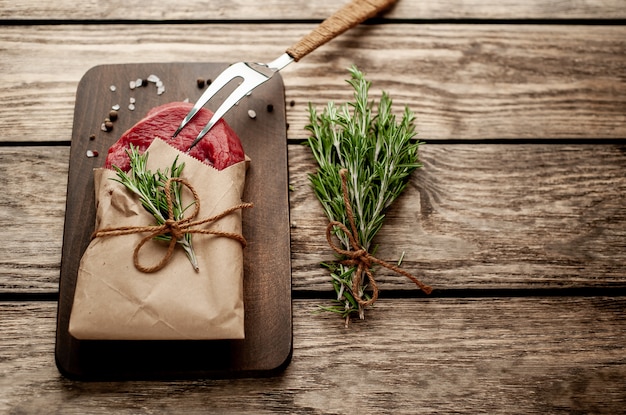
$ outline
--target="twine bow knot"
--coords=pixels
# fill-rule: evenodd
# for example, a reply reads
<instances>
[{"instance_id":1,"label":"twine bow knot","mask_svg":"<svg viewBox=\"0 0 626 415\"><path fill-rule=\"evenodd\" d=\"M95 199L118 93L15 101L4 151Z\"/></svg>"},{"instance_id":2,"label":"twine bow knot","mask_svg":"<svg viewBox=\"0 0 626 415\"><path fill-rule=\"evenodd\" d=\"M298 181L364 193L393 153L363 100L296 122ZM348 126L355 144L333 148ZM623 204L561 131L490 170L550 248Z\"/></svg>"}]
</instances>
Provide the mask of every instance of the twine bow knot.
<instances>
[{"instance_id":1,"label":"twine bow knot","mask_svg":"<svg viewBox=\"0 0 626 415\"><path fill-rule=\"evenodd\" d=\"M169 218L165 221L164 225L168 228L168 233L170 233L174 239L178 240L185 236L178 224L178 221Z\"/></svg>"},{"instance_id":2,"label":"twine bow knot","mask_svg":"<svg viewBox=\"0 0 626 415\"><path fill-rule=\"evenodd\" d=\"M358 236L354 215L350 201L347 186L346 169L341 169L339 173L342 181L342 194L350 229L342 223L337 221L332 221L327 225L326 232L327 241L330 247L338 254L344 257L339 263L348 266L355 266L356 268L352 281L352 293L357 303L364 307L371 305L378 299L379 291L378 286L374 278L371 268L374 263L382 266L406 277L415 283L421 290L427 294L432 293L432 288L424 284L411 274L407 272L395 265L379 259L375 257L357 242ZM339 228L348 238L350 246L352 250L342 248L335 243L332 238L333 231L335 227ZM363 273L367 278L372 290L372 297L368 300L364 300L359 290L360 285L363 278Z\"/></svg>"},{"instance_id":3,"label":"twine bow knot","mask_svg":"<svg viewBox=\"0 0 626 415\"><path fill-rule=\"evenodd\" d=\"M134 246L133 261L136 268L140 271L148 273L155 272L161 269L169 262L177 242L188 234L209 234L232 239L240 242L245 248L246 240L242 235L236 233L200 228L201 225L215 222L240 209L252 207L253 203L241 203L233 206L213 216L194 221L200 210L200 199L198 194L191 184L185 179L177 177L166 180L164 188L168 210L168 217L162 225L139 226L128 226L102 229L95 232L92 237L115 236L143 233L149 233ZM146 243L156 237L169 234L171 236L166 253L156 265L146 266L139 261L139 252ZM194 202L194 210L188 217L176 220L174 213L171 186L175 182L181 183L192 193Z\"/></svg>"}]
</instances>

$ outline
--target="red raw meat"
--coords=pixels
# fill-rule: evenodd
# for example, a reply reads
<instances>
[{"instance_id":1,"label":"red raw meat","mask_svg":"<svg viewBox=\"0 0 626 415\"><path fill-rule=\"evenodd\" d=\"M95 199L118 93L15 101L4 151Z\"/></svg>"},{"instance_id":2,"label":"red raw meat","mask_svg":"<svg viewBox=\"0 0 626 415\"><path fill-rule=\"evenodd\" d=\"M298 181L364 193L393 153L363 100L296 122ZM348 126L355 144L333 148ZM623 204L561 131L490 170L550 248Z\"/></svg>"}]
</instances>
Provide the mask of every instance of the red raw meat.
<instances>
[{"instance_id":1,"label":"red raw meat","mask_svg":"<svg viewBox=\"0 0 626 415\"><path fill-rule=\"evenodd\" d=\"M128 156L125 151L130 148L131 142L142 154L157 136L174 147L184 152L189 148L189 146L208 122L212 115L211 111L203 108L196 115L174 139L172 136L182 120L192 107L192 103L174 102L151 109L146 116L122 135L117 142L110 147L105 163L105 167L110 169L114 164L126 172L130 168ZM239 138L236 134L224 120L220 120L191 151L190 155L219 170L244 160L245 155Z\"/></svg>"}]
</instances>

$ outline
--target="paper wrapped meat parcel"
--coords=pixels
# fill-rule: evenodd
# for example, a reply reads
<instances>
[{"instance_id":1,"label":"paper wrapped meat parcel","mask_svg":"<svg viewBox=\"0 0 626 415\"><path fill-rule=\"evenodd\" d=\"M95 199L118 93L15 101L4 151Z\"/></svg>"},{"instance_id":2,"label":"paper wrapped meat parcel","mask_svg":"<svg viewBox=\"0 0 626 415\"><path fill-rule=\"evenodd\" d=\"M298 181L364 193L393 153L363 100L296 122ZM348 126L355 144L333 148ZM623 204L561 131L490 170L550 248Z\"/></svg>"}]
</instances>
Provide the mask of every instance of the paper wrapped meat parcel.
<instances>
[{"instance_id":1,"label":"paper wrapped meat parcel","mask_svg":"<svg viewBox=\"0 0 626 415\"><path fill-rule=\"evenodd\" d=\"M242 198L248 161L234 132L222 120L188 155L184 150L210 118L210 111L203 109L175 140L170 137L191 104L176 103L153 109L144 119L124 134L110 150L105 168L94 169L96 208L95 235L101 230L131 229L131 233L100 236L94 236L81 259L68 331L75 338L85 340L185 340L244 339L243 265L244 243L237 237L221 236L242 234ZM199 207L196 217L189 220L198 222L231 210L220 218L203 223L197 227L214 233L192 233L193 248L197 259L198 270L194 269L184 250L175 243L171 255L162 268L152 272L140 271L135 261L149 267L162 260L168 251L168 244L150 237L142 244L149 232L136 232L138 228L156 226L155 217L142 206L137 196L116 180L117 172L109 168L111 163L124 164L128 144L133 144L142 152L148 152L147 169L153 172L170 168L175 159L184 164L180 177L186 181L181 193L185 206L190 205L185 214ZM191 188L196 192L196 204Z\"/></svg>"}]
</instances>

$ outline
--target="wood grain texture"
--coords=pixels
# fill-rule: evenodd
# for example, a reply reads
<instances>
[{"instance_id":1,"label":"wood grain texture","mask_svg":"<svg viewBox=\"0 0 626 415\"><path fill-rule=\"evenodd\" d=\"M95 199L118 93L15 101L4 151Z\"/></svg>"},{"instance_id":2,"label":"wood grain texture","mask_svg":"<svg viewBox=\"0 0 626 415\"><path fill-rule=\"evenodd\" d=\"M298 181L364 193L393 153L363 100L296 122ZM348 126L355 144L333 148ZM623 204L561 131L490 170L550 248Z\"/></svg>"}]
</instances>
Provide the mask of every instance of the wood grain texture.
<instances>
[{"instance_id":1,"label":"wood grain texture","mask_svg":"<svg viewBox=\"0 0 626 415\"><path fill-rule=\"evenodd\" d=\"M59 375L52 359L56 304L52 302L0 302L0 330L1 372L12 375L0 377L0 413L78 414L104 412L123 414L148 413L204 413L208 410L224 413L255 414L278 413L431 413L526 413L530 414L563 413L620 413L626 403L626 364L623 337L626 330L626 301L622 298L539 298L516 298L409 300L380 300L365 321L356 321L347 330L335 315L316 314L317 300L294 301L294 354L292 364L279 376L261 379L213 380L150 382L72 382Z\"/></svg>"},{"instance_id":2,"label":"wood grain texture","mask_svg":"<svg viewBox=\"0 0 626 415\"><path fill-rule=\"evenodd\" d=\"M373 243L378 246L377 257L394 263L404 254L403 267L436 288L497 288L607 286L625 286L624 271L626 264L626 159L623 146L513 145L426 145L421 147L421 156L424 167L415 173L406 191L388 213L385 224ZM314 160L305 147L291 146L290 151L290 180L295 190L291 193L292 245L292 261L294 272L294 286L301 289L324 288L328 285L327 271L319 267L318 263L333 260L333 253L326 243L324 232L327 221L308 185L307 173L315 172ZM410 281L381 268L379 278L387 288L416 288Z\"/></svg>"},{"instance_id":3,"label":"wood grain texture","mask_svg":"<svg viewBox=\"0 0 626 415\"><path fill-rule=\"evenodd\" d=\"M379 258L396 262L404 252L403 267L439 289L494 288L624 287L626 260L626 155L622 145L427 145L420 148L424 168L417 171L406 191L388 213L387 221L377 239ZM5 292L57 292L67 177L68 149L61 147L30 147L25 154L23 148L0 148L0 171L11 178L7 197L0 199L0 235L5 242L0 269L0 285ZM290 193L292 279L295 290L330 290L327 272L318 263L334 259L323 235L326 220L309 186L307 175L315 170L314 162L305 146L289 145L289 180L293 189ZM379 277L383 289L414 289L412 283L381 269ZM19 177L7 174L12 171L22 172ZM25 219L15 221L13 215Z\"/></svg>"},{"instance_id":4,"label":"wood grain texture","mask_svg":"<svg viewBox=\"0 0 626 415\"><path fill-rule=\"evenodd\" d=\"M347 67L356 63L373 83L372 97L376 99L382 89L388 91L399 107L407 105L416 112L421 139L561 138L572 139L624 139L626 135L626 26L399 24L358 26L283 71L287 102L295 104L287 107L288 139L301 139L307 135L303 128L308 122L307 103L320 107L332 100L342 103L351 98L351 92L344 81L348 76ZM0 112L0 141L69 141L76 88L80 79L89 68L99 64L193 61L206 62L267 61L281 54L286 47L309 31L314 25L298 24L111 25L0 26L0 45L3 57L0 67L0 105L13 110Z\"/></svg>"},{"instance_id":5,"label":"wood grain texture","mask_svg":"<svg viewBox=\"0 0 626 415\"><path fill-rule=\"evenodd\" d=\"M220 0L190 0L183 2L169 3L152 0L132 0L126 1L114 0L103 2L88 0L77 3L70 0L56 0L54 4L32 0L0 0L0 19L23 20L42 20L71 18L78 20L256 20L266 21L289 19L299 20L306 19L324 19L348 1L320 0L315 2L282 0L266 0L261 7L258 2L247 0L228 1ZM508 0L493 2L482 0L441 0L434 2L427 2L416 0L400 0L384 17L388 19L617 19L626 17L626 12L620 0L605 0L601 2L592 0L548 2L539 0L518 1Z\"/></svg>"},{"instance_id":6,"label":"wood grain texture","mask_svg":"<svg viewBox=\"0 0 626 415\"><path fill-rule=\"evenodd\" d=\"M354 413L616 414L626 408L626 310L626 199L626 33L624 0L528 1L442 0L438 1L402 0L380 20L355 28L282 72L286 90L289 160L294 307L294 352L290 366L279 376L257 379L127 382L73 382L60 375L53 360L57 302L27 300L57 294L68 171L69 149L77 85L88 69L100 64L151 62L202 62L269 61L349 0L312 2L283 0L254 1L192 0L181 2L0 0L0 153L0 172L6 183L0 211L0 414L156 413L323 414ZM344 102L352 97L344 81L350 64L357 64L373 82L373 98L386 89L400 107L408 104L417 114L420 139L432 142L421 149L424 168L415 174L406 192L389 213L379 237L378 257L394 261L404 252L403 266L445 293L424 299L401 278L381 271L382 298L363 321L355 321L346 329L338 316L316 312L331 294L328 276L318 264L332 255L320 232L327 223L308 186L306 175L314 169L313 160L298 143L306 137L307 103L320 107L330 100ZM530 139L526 144L500 145L489 139ZM471 144L442 144L450 139ZM556 289L563 287L582 288L565 292Z\"/></svg>"},{"instance_id":7,"label":"wood grain texture","mask_svg":"<svg viewBox=\"0 0 626 415\"><path fill-rule=\"evenodd\" d=\"M57 292L60 265L69 155L69 147L2 147L0 151L0 174L4 180L3 196L0 200L0 239L6 241L0 255L0 291L5 292Z\"/></svg>"}]
</instances>

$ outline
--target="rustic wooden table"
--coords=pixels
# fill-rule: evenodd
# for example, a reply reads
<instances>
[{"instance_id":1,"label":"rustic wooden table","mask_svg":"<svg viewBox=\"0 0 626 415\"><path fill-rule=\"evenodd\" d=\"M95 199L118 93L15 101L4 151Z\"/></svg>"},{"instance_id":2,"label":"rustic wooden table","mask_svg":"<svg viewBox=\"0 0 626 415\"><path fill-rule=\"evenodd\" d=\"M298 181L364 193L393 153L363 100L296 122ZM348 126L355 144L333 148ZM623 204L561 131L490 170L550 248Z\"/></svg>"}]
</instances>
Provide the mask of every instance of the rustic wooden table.
<instances>
[{"instance_id":1,"label":"rustic wooden table","mask_svg":"<svg viewBox=\"0 0 626 415\"><path fill-rule=\"evenodd\" d=\"M575 2L455 0L430 1L402 0L384 17L355 28L283 71L287 108L290 196L293 318L293 358L284 373L265 378L108 382L82 382L65 379L55 368L54 351L60 262L75 95L79 81L88 69L99 64L146 62L222 62L271 60L337 8L337 1L264 1L210 1L162 2L143 0L97 2L0 0L0 175L4 184L0 207L0 413L201 413L212 411L246 413L523 413L623 413L626 403L626 35L624 0L588 0ZM415 174L405 194L388 213L388 221L378 236L379 257L393 261L404 255L403 266L436 289L427 298L401 277L380 270L381 298L363 321L354 321L347 329L337 316L316 312L318 305L329 305L332 291L327 274L318 264L333 257L322 235L326 221L306 181L315 164L302 142L306 137L307 105L350 99L346 67L356 63L374 84L372 92L388 91L399 106L408 105L416 112L424 168Z\"/></svg>"}]
</instances>

